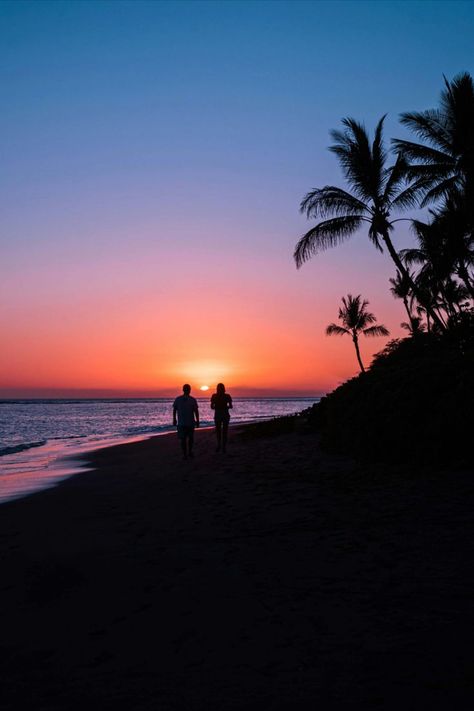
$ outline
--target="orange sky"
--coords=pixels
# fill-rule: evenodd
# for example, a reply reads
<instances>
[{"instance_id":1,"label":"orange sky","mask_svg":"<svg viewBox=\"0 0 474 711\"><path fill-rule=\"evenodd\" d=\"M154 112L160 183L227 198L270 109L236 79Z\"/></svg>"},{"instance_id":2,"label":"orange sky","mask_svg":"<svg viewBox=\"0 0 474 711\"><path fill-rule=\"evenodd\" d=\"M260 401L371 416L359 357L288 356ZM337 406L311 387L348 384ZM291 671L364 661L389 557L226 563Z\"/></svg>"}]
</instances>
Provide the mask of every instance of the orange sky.
<instances>
[{"instance_id":1,"label":"orange sky","mask_svg":"<svg viewBox=\"0 0 474 711\"><path fill-rule=\"evenodd\" d=\"M279 249L264 258L243 253L239 258L202 249L198 259L192 248L184 265L180 249L164 247L158 242L148 254L131 252L127 260L119 253L112 257L106 252L92 260L88 249L78 247L73 255L57 255L54 262L38 256L30 267L8 273L2 285L8 307L1 311L2 347L0 354L0 396L57 395L105 394L173 395L186 380L196 389L203 384L213 386L221 379L234 394L324 393L358 371L350 339L325 337L324 326L336 318L340 297L362 281L353 259L357 257L357 243L325 255L296 272L289 253ZM399 303L381 290L391 269L382 256L369 252L369 266L380 269L376 280L363 293L369 298L377 293L371 304L381 321L393 329L403 317ZM387 339L376 339L361 343L365 360L382 348Z\"/></svg>"}]
</instances>

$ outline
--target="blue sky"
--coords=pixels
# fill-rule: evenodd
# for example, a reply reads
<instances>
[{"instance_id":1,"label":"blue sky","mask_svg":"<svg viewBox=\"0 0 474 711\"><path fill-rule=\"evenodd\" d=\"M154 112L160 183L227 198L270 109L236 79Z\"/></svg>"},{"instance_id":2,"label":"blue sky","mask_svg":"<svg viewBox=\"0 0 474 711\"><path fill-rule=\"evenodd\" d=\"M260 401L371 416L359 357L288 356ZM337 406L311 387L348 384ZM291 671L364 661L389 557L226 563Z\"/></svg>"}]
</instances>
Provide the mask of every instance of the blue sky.
<instances>
[{"instance_id":1,"label":"blue sky","mask_svg":"<svg viewBox=\"0 0 474 711\"><path fill-rule=\"evenodd\" d=\"M115 218L120 225L157 205L168 220L185 207L202 220L220 207L233 216L259 226L283 221L294 229L299 225L296 208L300 197L310 186L340 180L339 168L327 150L328 132L344 115L354 115L372 127L379 116L388 112L387 133L401 135L395 119L400 111L433 105L439 94L442 78L473 67L474 3L466 2L194 2L5 2L0 5L3 105L1 118L4 189L1 197L8 224L14 229L26 199L47 221L51 201L55 201L59 226L63 212L77 211L76 219L85 219L84 211L73 206L79 191L91 215L109 213L118 195L124 201ZM273 213L284 205L278 218Z\"/></svg>"}]
</instances>

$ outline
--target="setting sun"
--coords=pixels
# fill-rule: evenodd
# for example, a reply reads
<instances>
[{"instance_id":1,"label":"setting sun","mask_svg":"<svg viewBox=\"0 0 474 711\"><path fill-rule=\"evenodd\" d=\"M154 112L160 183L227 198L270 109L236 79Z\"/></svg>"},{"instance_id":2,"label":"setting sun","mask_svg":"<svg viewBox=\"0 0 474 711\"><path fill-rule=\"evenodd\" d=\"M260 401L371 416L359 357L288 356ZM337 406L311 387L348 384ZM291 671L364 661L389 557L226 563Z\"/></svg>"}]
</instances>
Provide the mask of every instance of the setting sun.
<instances>
[{"instance_id":1,"label":"setting sun","mask_svg":"<svg viewBox=\"0 0 474 711\"><path fill-rule=\"evenodd\" d=\"M200 388L201 391L205 391L209 390L209 386L205 385L202 385Z\"/></svg>"}]
</instances>

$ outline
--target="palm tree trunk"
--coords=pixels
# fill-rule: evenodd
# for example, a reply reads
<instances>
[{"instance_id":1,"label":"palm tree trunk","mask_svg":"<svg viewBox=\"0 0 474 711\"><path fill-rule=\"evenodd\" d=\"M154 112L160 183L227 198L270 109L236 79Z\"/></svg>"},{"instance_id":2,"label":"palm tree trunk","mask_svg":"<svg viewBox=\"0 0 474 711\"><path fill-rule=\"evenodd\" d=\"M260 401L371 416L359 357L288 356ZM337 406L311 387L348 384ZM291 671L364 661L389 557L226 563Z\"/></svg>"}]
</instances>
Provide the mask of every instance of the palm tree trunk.
<instances>
[{"instance_id":1,"label":"palm tree trunk","mask_svg":"<svg viewBox=\"0 0 474 711\"><path fill-rule=\"evenodd\" d=\"M420 304L422 304L430 315L433 321L436 322L442 331L446 330L442 322L434 310L429 305L424 303L422 295L404 265L395 249L387 231L382 233L382 237L389 253L396 266L402 275L407 281Z\"/></svg>"},{"instance_id":2,"label":"palm tree trunk","mask_svg":"<svg viewBox=\"0 0 474 711\"><path fill-rule=\"evenodd\" d=\"M459 276L464 284L471 298L474 299L474 287L470 280L468 270L463 260L460 260L459 263L458 272Z\"/></svg>"},{"instance_id":3,"label":"palm tree trunk","mask_svg":"<svg viewBox=\"0 0 474 711\"><path fill-rule=\"evenodd\" d=\"M439 288L439 292L443 303L443 307L445 311L447 316L447 320L449 321L449 319L456 315L456 311L454 307L454 303L452 299L451 300L447 294L446 289L442 283L440 283Z\"/></svg>"},{"instance_id":4,"label":"palm tree trunk","mask_svg":"<svg viewBox=\"0 0 474 711\"><path fill-rule=\"evenodd\" d=\"M365 369L363 364L361 358L358 342L358 338L356 334L354 334L352 338L353 338L353 340L356 352L358 362L361 369L361 372L365 372Z\"/></svg>"},{"instance_id":5,"label":"palm tree trunk","mask_svg":"<svg viewBox=\"0 0 474 711\"><path fill-rule=\"evenodd\" d=\"M409 305L408 300L406 296L403 296L403 302L408 316L409 322L411 326L413 333L414 326L414 322L413 317L410 306Z\"/></svg>"},{"instance_id":6,"label":"palm tree trunk","mask_svg":"<svg viewBox=\"0 0 474 711\"><path fill-rule=\"evenodd\" d=\"M441 313L440 307L438 306L437 308L433 307L432 309L432 313L436 313L438 317L439 321L442 325L445 331L446 329L447 331L447 324L443 317Z\"/></svg>"}]
</instances>

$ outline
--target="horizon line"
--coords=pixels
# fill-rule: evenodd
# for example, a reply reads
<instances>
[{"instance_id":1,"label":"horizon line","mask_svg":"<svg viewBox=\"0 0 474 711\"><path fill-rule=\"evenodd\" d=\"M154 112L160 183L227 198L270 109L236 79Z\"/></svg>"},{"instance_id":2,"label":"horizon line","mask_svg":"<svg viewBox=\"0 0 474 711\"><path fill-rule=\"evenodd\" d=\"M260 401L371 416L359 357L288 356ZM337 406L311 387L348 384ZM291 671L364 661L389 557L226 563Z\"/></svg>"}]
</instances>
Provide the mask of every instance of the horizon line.
<instances>
[{"instance_id":1,"label":"horizon line","mask_svg":"<svg viewBox=\"0 0 474 711\"><path fill-rule=\"evenodd\" d=\"M26 399L30 400L39 399L85 399L167 399L175 397L181 393L181 389L163 389L159 391L143 390L88 388L75 389L67 388L0 388L0 400L19 400ZM236 397L296 397L307 398L324 396L326 392L319 390L268 388L250 388L236 387L231 389ZM213 391L202 391L198 389L192 389L194 396L208 398Z\"/></svg>"}]
</instances>

